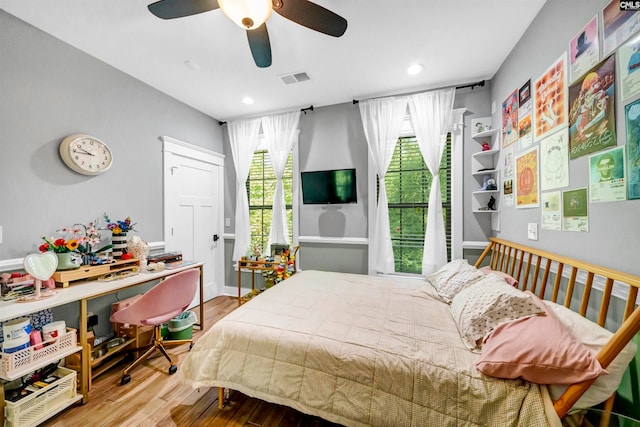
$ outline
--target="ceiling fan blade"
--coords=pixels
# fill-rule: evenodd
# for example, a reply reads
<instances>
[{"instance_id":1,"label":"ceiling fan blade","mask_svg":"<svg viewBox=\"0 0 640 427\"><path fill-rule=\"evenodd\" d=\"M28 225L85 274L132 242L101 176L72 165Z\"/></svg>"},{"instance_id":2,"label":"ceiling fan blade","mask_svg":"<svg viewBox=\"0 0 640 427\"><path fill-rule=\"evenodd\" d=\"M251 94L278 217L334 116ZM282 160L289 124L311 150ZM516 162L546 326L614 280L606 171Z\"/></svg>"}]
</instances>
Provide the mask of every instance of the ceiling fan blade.
<instances>
[{"instance_id":1,"label":"ceiling fan blade","mask_svg":"<svg viewBox=\"0 0 640 427\"><path fill-rule=\"evenodd\" d=\"M149 5L148 6L149 11L156 16L163 19L170 19L184 17L214 10L219 8L217 0L161 0Z\"/></svg>"},{"instance_id":2,"label":"ceiling fan blade","mask_svg":"<svg viewBox=\"0 0 640 427\"><path fill-rule=\"evenodd\" d=\"M284 17L303 26L322 33L336 37L342 36L346 30L347 26L347 22L344 18L325 8L307 0L273 0L273 7L275 11Z\"/></svg>"},{"instance_id":3,"label":"ceiling fan blade","mask_svg":"<svg viewBox=\"0 0 640 427\"><path fill-rule=\"evenodd\" d=\"M261 26L253 30L248 30L246 31L249 44L253 58L257 66L261 68L269 67L272 63L272 58L269 37L266 25L264 22Z\"/></svg>"}]
</instances>

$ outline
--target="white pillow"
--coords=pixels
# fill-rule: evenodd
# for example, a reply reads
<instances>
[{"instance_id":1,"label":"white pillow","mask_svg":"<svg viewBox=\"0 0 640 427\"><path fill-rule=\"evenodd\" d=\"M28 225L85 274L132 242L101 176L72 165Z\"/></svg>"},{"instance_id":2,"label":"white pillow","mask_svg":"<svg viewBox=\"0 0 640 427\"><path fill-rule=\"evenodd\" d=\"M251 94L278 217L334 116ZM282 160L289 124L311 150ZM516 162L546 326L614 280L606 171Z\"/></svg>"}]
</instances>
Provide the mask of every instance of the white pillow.
<instances>
[{"instance_id":1,"label":"white pillow","mask_svg":"<svg viewBox=\"0 0 640 427\"><path fill-rule=\"evenodd\" d=\"M442 299L447 303L451 303L452 299L460 290L469 285L484 277L484 274L482 273L473 266L468 264L467 260L463 259L458 259L448 263L436 272L428 276L427 279L434 287Z\"/></svg>"},{"instance_id":2,"label":"white pillow","mask_svg":"<svg viewBox=\"0 0 640 427\"><path fill-rule=\"evenodd\" d=\"M571 409L585 409L599 404L605 401L616 391L627 368L637 350L637 345L631 340L605 370L609 373L599 377L580 398ZM597 353L614 334L596 323L561 305L550 301L543 301L547 306L553 310L564 326L568 327L584 346ZM548 388L553 401L557 400L566 389L567 385L550 385Z\"/></svg>"},{"instance_id":3,"label":"white pillow","mask_svg":"<svg viewBox=\"0 0 640 427\"><path fill-rule=\"evenodd\" d=\"M528 295L510 285L503 279L495 275L484 275L482 279L463 289L454 297L451 306L452 313L458 327L462 339L466 346L472 350L478 349L481 345L483 338L500 324L508 321L544 312Z\"/></svg>"}]
</instances>

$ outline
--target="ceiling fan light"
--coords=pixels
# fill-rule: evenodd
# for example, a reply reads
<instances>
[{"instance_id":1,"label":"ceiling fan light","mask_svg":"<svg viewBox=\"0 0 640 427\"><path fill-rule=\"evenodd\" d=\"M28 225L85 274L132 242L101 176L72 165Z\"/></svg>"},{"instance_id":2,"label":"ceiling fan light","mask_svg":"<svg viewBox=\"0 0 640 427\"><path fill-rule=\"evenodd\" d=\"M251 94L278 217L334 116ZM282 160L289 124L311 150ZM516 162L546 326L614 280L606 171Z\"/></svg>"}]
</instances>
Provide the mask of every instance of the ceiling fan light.
<instances>
[{"instance_id":1,"label":"ceiling fan light","mask_svg":"<svg viewBox=\"0 0 640 427\"><path fill-rule=\"evenodd\" d=\"M271 13L272 9L272 0L218 0L219 5L225 15L240 27L247 30L252 30L259 27L267 20Z\"/></svg>"}]
</instances>

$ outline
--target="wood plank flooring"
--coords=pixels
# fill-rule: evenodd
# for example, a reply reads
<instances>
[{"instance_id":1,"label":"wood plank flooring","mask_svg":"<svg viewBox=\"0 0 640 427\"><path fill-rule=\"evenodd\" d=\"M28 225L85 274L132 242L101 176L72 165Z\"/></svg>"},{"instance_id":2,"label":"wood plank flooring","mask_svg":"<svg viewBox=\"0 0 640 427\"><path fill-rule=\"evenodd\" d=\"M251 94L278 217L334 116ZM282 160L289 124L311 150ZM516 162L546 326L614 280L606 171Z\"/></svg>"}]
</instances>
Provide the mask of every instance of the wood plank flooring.
<instances>
[{"instance_id":1,"label":"wood plank flooring","mask_svg":"<svg viewBox=\"0 0 640 427\"><path fill-rule=\"evenodd\" d=\"M124 365L114 367L94 380L88 403L84 405L77 404L45 422L42 426L53 427L105 427L124 426L128 427L211 426L220 426L337 427L337 425L299 412L293 409L248 397L238 392L231 392L230 401L222 410L218 410L217 389L213 388L194 389L180 382L177 375L167 375L168 363L163 357L153 357L131 371L131 382L124 386L119 385ZM208 327L237 307L237 298L220 296L205 303L205 323ZM168 349L170 354L179 358L178 368L188 352L188 344ZM203 332L194 327L194 339L198 338Z\"/></svg>"}]
</instances>

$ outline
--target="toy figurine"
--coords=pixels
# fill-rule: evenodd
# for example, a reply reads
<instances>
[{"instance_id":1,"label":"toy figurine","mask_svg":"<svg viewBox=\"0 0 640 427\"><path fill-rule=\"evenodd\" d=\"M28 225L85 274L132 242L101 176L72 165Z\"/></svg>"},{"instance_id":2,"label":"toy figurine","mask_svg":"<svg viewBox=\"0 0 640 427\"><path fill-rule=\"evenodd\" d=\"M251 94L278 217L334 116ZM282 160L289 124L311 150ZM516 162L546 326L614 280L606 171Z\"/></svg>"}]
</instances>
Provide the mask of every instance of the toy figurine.
<instances>
[{"instance_id":1,"label":"toy figurine","mask_svg":"<svg viewBox=\"0 0 640 427\"><path fill-rule=\"evenodd\" d=\"M493 196L491 196L488 203L488 209L491 210L495 210L495 206L496 200Z\"/></svg>"},{"instance_id":2,"label":"toy figurine","mask_svg":"<svg viewBox=\"0 0 640 427\"><path fill-rule=\"evenodd\" d=\"M482 151L489 151L491 148L488 142L483 142L482 145Z\"/></svg>"},{"instance_id":3,"label":"toy figurine","mask_svg":"<svg viewBox=\"0 0 640 427\"><path fill-rule=\"evenodd\" d=\"M497 190L497 187L496 182L494 178L488 178L486 182L486 190Z\"/></svg>"}]
</instances>

